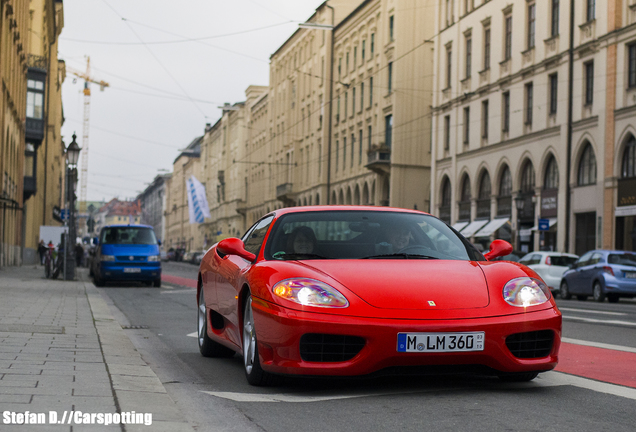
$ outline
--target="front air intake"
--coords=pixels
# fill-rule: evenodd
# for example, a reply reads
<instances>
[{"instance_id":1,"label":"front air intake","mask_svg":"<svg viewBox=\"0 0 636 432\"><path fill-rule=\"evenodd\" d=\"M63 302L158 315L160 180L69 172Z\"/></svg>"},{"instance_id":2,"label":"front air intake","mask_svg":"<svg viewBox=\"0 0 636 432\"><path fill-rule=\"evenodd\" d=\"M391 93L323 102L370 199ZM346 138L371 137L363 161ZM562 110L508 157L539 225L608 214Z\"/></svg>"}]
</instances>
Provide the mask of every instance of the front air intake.
<instances>
[{"instance_id":1,"label":"front air intake","mask_svg":"<svg viewBox=\"0 0 636 432\"><path fill-rule=\"evenodd\" d=\"M541 331L537 331L513 334L506 338L506 345L510 351L515 357L525 359L536 358L540 358L548 356L552 350L554 338L554 332L551 330L543 330Z\"/></svg>"},{"instance_id":2,"label":"front air intake","mask_svg":"<svg viewBox=\"0 0 636 432\"><path fill-rule=\"evenodd\" d=\"M362 349L365 344L365 339L357 336L322 334L304 334L300 340L300 353L302 360L310 362L340 362L349 360L356 356Z\"/></svg>"}]
</instances>

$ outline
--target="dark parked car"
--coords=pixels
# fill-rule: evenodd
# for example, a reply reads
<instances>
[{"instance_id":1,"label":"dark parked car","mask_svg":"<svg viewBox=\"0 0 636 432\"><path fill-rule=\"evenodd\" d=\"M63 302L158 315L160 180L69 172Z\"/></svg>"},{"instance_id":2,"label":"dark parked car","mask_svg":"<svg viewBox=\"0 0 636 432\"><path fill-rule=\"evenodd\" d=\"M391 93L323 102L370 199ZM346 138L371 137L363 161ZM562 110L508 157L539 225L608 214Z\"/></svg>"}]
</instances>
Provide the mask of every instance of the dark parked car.
<instances>
[{"instance_id":1,"label":"dark parked car","mask_svg":"<svg viewBox=\"0 0 636 432\"><path fill-rule=\"evenodd\" d=\"M636 253L632 252L613 250L593 250L584 254L573 264L572 268L564 273L560 289L560 294L563 299L570 299L574 294L580 300L584 300L591 295L596 301L601 302L607 298L609 302L617 302L620 297L632 298L636 296Z\"/></svg>"}]
</instances>

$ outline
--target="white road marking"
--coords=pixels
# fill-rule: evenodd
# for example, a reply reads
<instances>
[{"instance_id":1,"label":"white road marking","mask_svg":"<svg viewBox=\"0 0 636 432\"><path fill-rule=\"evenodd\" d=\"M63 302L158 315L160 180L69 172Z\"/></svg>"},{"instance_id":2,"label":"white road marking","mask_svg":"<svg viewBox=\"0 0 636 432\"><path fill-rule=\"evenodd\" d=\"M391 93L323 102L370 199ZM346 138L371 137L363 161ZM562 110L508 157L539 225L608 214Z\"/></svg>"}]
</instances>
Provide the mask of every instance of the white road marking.
<instances>
[{"instance_id":1,"label":"white road marking","mask_svg":"<svg viewBox=\"0 0 636 432\"><path fill-rule=\"evenodd\" d=\"M167 291L162 291L159 293L164 294L176 294L189 293L191 294L197 290L194 288L190 288L192 289L185 289L177 290L171 289Z\"/></svg>"},{"instance_id":2,"label":"white road marking","mask_svg":"<svg viewBox=\"0 0 636 432\"><path fill-rule=\"evenodd\" d=\"M198 333L197 332L193 332L191 333L186 335L187 337L191 337L196 338L198 337Z\"/></svg>"},{"instance_id":3,"label":"white road marking","mask_svg":"<svg viewBox=\"0 0 636 432\"><path fill-rule=\"evenodd\" d=\"M309 395L277 394L266 394L226 392L200 391L204 393L216 397L231 400L237 402L257 402L276 403L280 402L299 403L318 402L356 398L426 393L431 391L440 392L439 388L416 391L411 390L403 391L351 394L345 395L341 394L308 396ZM553 371L540 374L538 378L529 383L498 384L502 388L517 388L521 389L541 387L572 386L626 398L636 400L636 389L597 381L563 373Z\"/></svg>"},{"instance_id":4,"label":"white road marking","mask_svg":"<svg viewBox=\"0 0 636 432\"><path fill-rule=\"evenodd\" d=\"M612 312L606 311L602 311L583 309L567 308L559 307L559 310L563 311L576 312L594 314L614 315L618 316L622 316L627 315L626 313Z\"/></svg>"},{"instance_id":5,"label":"white road marking","mask_svg":"<svg viewBox=\"0 0 636 432\"><path fill-rule=\"evenodd\" d=\"M636 348L624 346L610 344L594 342L575 339L567 338L560 339L564 342L572 344L588 346L601 348L619 351L627 352L636 353Z\"/></svg>"},{"instance_id":6,"label":"white road marking","mask_svg":"<svg viewBox=\"0 0 636 432\"><path fill-rule=\"evenodd\" d=\"M567 316L563 316L563 320L568 320L581 321L591 323L613 324L631 326L636 326L636 322L625 321L615 320L603 320L587 318L579 317Z\"/></svg>"}]
</instances>

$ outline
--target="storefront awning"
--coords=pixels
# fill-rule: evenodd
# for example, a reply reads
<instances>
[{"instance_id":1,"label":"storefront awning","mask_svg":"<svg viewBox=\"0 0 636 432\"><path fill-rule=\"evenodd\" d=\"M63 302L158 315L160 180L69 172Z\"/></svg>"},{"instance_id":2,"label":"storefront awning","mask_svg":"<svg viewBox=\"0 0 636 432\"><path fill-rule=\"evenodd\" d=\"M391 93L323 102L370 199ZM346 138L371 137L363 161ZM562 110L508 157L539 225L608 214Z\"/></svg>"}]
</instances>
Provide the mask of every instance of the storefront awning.
<instances>
[{"instance_id":1,"label":"storefront awning","mask_svg":"<svg viewBox=\"0 0 636 432\"><path fill-rule=\"evenodd\" d=\"M468 222L457 222L451 227L454 229L459 232L465 227L468 225Z\"/></svg>"},{"instance_id":2,"label":"storefront awning","mask_svg":"<svg viewBox=\"0 0 636 432\"><path fill-rule=\"evenodd\" d=\"M550 218L549 221L549 228L552 228L557 222L557 218ZM538 231L538 225L536 225L531 228L531 231Z\"/></svg>"},{"instance_id":3,"label":"storefront awning","mask_svg":"<svg viewBox=\"0 0 636 432\"><path fill-rule=\"evenodd\" d=\"M631 205L633 206L626 206L616 207L615 212L615 216L618 217L635 216L636 214L636 205Z\"/></svg>"},{"instance_id":4,"label":"storefront awning","mask_svg":"<svg viewBox=\"0 0 636 432\"><path fill-rule=\"evenodd\" d=\"M487 221L489 220L478 220L472 222L465 227L461 232L462 235L467 238L471 237L480 229L489 222Z\"/></svg>"},{"instance_id":5,"label":"storefront awning","mask_svg":"<svg viewBox=\"0 0 636 432\"><path fill-rule=\"evenodd\" d=\"M509 222L509 218L498 218L500 219L495 219L489 222L480 230L473 236L477 237L489 237L503 225Z\"/></svg>"}]
</instances>

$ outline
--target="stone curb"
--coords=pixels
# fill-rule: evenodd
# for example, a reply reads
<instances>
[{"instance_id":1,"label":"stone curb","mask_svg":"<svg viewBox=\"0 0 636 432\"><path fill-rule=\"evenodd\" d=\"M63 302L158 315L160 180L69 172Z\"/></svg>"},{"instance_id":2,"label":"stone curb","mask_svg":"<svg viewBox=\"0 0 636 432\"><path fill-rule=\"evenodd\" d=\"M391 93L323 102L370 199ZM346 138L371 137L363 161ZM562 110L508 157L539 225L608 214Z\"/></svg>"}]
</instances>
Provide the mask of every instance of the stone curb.
<instances>
[{"instance_id":1,"label":"stone curb","mask_svg":"<svg viewBox=\"0 0 636 432\"><path fill-rule=\"evenodd\" d=\"M128 432L141 431L148 431L193 432L193 428L183 416L159 379L143 359L110 311L109 307L95 286L89 282L81 282L84 286L93 317L100 343L108 375L111 381L115 402L119 412L153 413L153 419L152 426L136 425L126 425L124 429Z\"/></svg>"}]
</instances>

